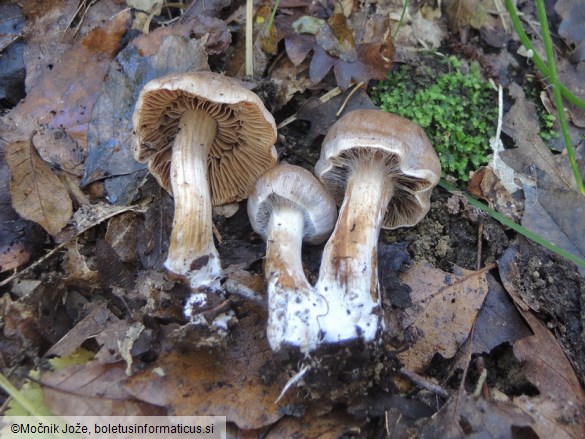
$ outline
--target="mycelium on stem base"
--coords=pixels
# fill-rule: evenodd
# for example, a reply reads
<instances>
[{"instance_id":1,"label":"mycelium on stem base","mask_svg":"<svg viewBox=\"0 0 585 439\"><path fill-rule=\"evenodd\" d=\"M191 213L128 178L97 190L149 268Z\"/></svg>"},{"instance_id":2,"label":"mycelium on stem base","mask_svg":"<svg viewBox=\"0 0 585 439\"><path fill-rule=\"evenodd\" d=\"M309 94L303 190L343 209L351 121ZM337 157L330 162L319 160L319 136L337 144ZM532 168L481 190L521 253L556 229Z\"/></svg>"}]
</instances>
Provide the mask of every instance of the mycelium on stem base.
<instances>
[{"instance_id":1,"label":"mycelium on stem base","mask_svg":"<svg viewBox=\"0 0 585 439\"><path fill-rule=\"evenodd\" d=\"M302 351L309 350L317 344L319 328L312 322L316 321L316 315L322 312L318 299L304 274L301 257L304 223L304 213L298 209L282 206L274 208L269 221L267 235L267 245L265 269L267 284L269 318L268 319L267 334L268 340L274 351L288 345L299 347Z\"/></svg>"}]
</instances>

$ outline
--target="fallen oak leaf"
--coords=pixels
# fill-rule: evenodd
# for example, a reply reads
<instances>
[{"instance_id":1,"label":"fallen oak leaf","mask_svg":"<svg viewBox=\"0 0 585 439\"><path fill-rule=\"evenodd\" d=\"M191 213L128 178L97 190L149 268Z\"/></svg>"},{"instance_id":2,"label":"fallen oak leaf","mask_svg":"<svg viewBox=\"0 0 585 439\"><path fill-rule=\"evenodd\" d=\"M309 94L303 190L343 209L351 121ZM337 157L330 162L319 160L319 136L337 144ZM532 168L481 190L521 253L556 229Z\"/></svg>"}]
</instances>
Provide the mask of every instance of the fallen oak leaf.
<instances>
[{"instance_id":1,"label":"fallen oak leaf","mask_svg":"<svg viewBox=\"0 0 585 439\"><path fill-rule=\"evenodd\" d=\"M130 25L132 13L128 10L117 15L101 27L97 27L63 53L61 57L52 64L52 68L45 71L27 91L26 100L22 100L11 112L2 118L7 127L2 126L0 135L9 141L16 141L43 127L52 130L61 130L78 143L81 148L86 147L87 131L94 105L111 61L117 54L122 44L122 39ZM59 146L65 148L57 143L52 143L46 152L41 144L37 145L41 156L46 157L50 154L57 155L53 149ZM62 155L67 158L71 152L63 150ZM68 165L59 165L67 170Z\"/></svg>"},{"instance_id":2,"label":"fallen oak leaf","mask_svg":"<svg viewBox=\"0 0 585 439\"><path fill-rule=\"evenodd\" d=\"M72 203L66 187L57 176L53 174L50 168L40 157L31 140L13 142L7 146L5 156L11 174L10 189L14 210L24 218L35 222L42 226L48 233L54 236L60 232L67 223L72 213Z\"/></svg>"},{"instance_id":3,"label":"fallen oak leaf","mask_svg":"<svg viewBox=\"0 0 585 439\"><path fill-rule=\"evenodd\" d=\"M528 379L537 387L541 394L534 398L522 396L513 400L514 404L527 414L538 420L532 427L539 437L572 438L582 438L585 434L585 393L579 383L579 379L556 338L530 311L519 310L527 322L535 335L518 340L514 345L514 354L523 364L523 371Z\"/></svg>"},{"instance_id":4,"label":"fallen oak leaf","mask_svg":"<svg viewBox=\"0 0 585 439\"><path fill-rule=\"evenodd\" d=\"M423 370L437 352L447 359L453 357L468 337L489 289L487 279L488 267L478 271L461 270L452 274L434 268L426 263L416 262L403 276L401 280L411 288L411 299L414 305L404 311L403 326L414 342L410 348L398 356L407 368L416 372Z\"/></svg>"}]
</instances>

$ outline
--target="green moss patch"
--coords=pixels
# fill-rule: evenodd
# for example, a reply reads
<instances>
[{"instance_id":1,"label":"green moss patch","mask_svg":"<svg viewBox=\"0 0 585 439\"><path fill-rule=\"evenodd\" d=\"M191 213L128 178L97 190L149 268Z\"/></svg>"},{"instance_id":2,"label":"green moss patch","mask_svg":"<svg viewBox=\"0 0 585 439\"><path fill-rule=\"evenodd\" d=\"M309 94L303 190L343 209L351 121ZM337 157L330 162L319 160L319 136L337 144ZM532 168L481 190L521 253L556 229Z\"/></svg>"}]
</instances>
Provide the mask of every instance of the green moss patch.
<instances>
[{"instance_id":1,"label":"green moss patch","mask_svg":"<svg viewBox=\"0 0 585 439\"><path fill-rule=\"evenodd\" d=\"M387 79L379 83L373 90L373 100L382 110L398 114L415 122L423 128L440 157L444 173L467 182L469 173L488 162L488 156L491 152L489 141L495 134L497 122L497 95L490 84L481 77L478 65L472 64L466 74L462 70L461 61L451 56L444 64L444 72L440 73L428 67L413 68L405 65L390 73Z\"/></svg>"}]
</instances>

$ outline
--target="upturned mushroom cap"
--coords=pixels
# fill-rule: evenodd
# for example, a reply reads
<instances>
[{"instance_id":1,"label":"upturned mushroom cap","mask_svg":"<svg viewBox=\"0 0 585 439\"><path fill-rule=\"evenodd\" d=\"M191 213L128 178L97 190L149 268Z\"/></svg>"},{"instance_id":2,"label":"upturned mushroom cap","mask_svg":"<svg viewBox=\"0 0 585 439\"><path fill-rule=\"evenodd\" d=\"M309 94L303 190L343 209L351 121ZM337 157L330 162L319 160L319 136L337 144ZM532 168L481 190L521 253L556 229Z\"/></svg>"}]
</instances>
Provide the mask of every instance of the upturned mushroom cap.
<instances>
[{"instance_id":1,"label":"upturned mushroom cap","mask_svg":"<svg viewBox=\"0 0 585 439\"><path fill-rule=\"evenodd\" d=\"M217 122L217 133L208 155L208 174L213 206L241 200L247 197L255 181L263 172L277 164L277 155L274 145L276 138L276 128L274 120L257 95L245 88L239 81L211 72L192 72L158 78L147 83L140 94L133 117L133 124L135 132L133 150L136 161L147 162L150 171L167 191L171 192L170 175L170 161L174 139L178 131L179 123L184 110L201 109L207 111Z\"/></svg>"},{"instance_id":2,"label":"upturned mushroom cap","mask_svg":"<svg viewBox=\"0 0 585 439\"><path fill-rule=\"evenodd\" d=\"M283 164L269 170L259 178L248 200L248 214L253 228L265 241L267 237L267 229L271 213L274 208L280 206L289 206L298 208L304 215L303 241L312 244L319 244L325 241L330 234L334 227L337 215L335 202L324 186L308 171L298 166Z\"/></svg>"},{"instance_id":3,"label":"upturned mushroom cap","mask_svg":"<svg viewBox=\"0 0 585 439\"><path fill-rule=\"evenodd\" d=\"M315 173L331 192L339 205L343 200L348 171L352 166L352 161L368 156L377 162L386 164L391 171L388 175L394 182L395 187L381 227L390 229L415 225L425 216L430 207L430 198L433 187L438 184L441 171L439 159L422 128L412 122L397 115L377 110L364 109L351 112L339 119L331 128L323 141L320 158L315 167Z\"/></svg>"}]
</instances>

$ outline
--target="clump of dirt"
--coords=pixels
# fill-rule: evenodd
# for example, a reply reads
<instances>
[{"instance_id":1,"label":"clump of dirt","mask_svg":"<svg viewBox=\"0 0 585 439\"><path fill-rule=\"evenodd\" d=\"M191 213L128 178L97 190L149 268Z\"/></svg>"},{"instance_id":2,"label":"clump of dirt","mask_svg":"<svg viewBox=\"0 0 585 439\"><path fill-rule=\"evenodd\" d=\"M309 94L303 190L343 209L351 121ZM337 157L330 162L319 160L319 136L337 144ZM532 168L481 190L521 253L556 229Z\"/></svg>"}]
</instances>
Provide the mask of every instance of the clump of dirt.
<instances>
[{"instance_id":1,"label":"clump of dirt","mask_svg":"<svg viewBox=\"0 0 585 439\"><path fill-rule=\"evenodd\" d=\"M391 394L395 393L392 377L397 374L400 364L392 347L386 341L384 336L380 342L364 344L362 340L356 340L338 344L325 345L312 352L309 359L297 351L280 352L274 355L273 361L263 370L263 378L268 382L273 379L276 373L280 374L284 370L288 370L291 376L299 375L305 396L311 400L319 400L329 403L339 403L348 404L363 396L378 394ZM291 365L300 365L296 370L291 369Z\"/></svg>"},{"instance_id":2,"label":"clump of dirt","mask_svg":"<svg viewBox=\"0 0 585 439\"><path fill-rule=\"evenodd\" d=\"M502 226L491 218L479 215L479 222L474 222L460 214L454 214L449 211L448 201L451 195L439 189L435 189L432 198L431 208L427 216L415 227L392 230L386 230L381 233L383 242L391 244L399 242L408 242L408 250L414 260L425 261L445 271L451 271L456 266L471 270L487 265L496 261L508 245L509 240ZM481 231L481 259L478 265L478 231Z\"/></svg>"}]
</instances>

